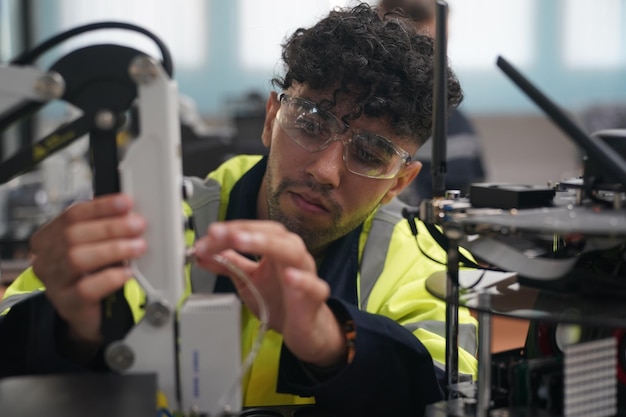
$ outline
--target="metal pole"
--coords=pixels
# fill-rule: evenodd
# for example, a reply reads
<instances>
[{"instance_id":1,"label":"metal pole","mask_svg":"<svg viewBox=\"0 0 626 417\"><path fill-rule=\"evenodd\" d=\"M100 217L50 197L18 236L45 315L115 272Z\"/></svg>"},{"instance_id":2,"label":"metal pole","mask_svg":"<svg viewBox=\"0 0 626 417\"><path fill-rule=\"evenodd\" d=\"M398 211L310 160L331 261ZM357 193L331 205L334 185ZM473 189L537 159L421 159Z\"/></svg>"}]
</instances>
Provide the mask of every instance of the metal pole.
<instances>
[{"instance_id":1,"label":"metal pole","mask_svg":"<svg viewBox=\"0 0 626 417\"><path fill-rule=\"evenodd\" d=\"M491 403L491 343L492 326L490 309L491 305L490 300L490 295L485 292L479 293L478 336L479 340L478 351L478 383L477 406L477 417L487 417Z\"/></svg>"},{"instance_id":2,"label":"metal pole","mask_svg":"<svg viewBox=\"0 0 626 417\"><path fill-rule=\"evenodd\" d=\"M435 6L435 14L436 22L435 26L434 65L433 120L433 130L431 168L433 186L432 191L433 197L443 197L445 192L445 177L447 170L446 146L447 142L447 112L448 108L447 93L447 3L442 0L437 0Z\"/></svg>"},{"instance_id":3,"label":"metal pole","mask_svg":"<svg viewBox=\"0 0 626 417\"><path fill-rule=\"evenodd\" d=\"M458 380L458 309L459 290L458 288L459 276L459 252L458 239L449 237L449 241L446 292L446 322L447 326L446 331L446 380L448 391L448 400L452 400L458 398L456 387Z\"/></svg>"}]
</instances>

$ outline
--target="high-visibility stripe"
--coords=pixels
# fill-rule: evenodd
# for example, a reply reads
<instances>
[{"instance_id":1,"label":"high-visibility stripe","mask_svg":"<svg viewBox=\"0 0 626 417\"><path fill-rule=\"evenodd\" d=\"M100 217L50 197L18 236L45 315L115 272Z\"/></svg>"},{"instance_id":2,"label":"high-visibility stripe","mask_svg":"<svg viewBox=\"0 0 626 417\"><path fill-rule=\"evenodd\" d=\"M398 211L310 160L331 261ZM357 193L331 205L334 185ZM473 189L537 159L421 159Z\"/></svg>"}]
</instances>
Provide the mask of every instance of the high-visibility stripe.
<instances>
[{"instance_id":1,"label":"high-visibility stripe","mask_svg":"<svg viewBox=\"0 0 626 417\"><path fill-rule=\"evenodd\" d=\"M3 299L0 303L0 315L4 315L7 314L11 307L20 302L26 299L34 296L41 292L41 290L37 290L30 292L11 295Z\"/></svg>"}]
</instances>

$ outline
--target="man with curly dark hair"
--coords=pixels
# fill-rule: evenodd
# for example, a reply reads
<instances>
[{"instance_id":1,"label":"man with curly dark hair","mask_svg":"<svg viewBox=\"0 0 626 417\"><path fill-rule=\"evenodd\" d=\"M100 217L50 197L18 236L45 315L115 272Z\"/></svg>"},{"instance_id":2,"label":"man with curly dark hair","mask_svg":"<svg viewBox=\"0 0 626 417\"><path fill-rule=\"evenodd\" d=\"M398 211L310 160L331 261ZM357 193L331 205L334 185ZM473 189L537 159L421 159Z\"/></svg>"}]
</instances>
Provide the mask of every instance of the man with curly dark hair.
<instances>
[{"instance_id":1,"label":"man with curly dark hair","mask_svg":"<svg viewBox=\"0 0 626 417\"><path fill-rule=\"evenodd\" d=\"M445 304L426 291L426 278L445 267L446 255L419 221L417 238L401 215L402 205L395 197L418 175L421 165L410 157L431 134L433 75L433 44L430 38L417 35L401 16L392 14L383 18L366 3L350 9L336 9L310 29L299 29L283 44L284 76L272 80L279 90L268 97L262 141L269 150L267 157L240 155L211 172L205 182L220 203L216 221L201 227L195 245L198 270L216 274L213 292L237 292L244 305L243 350L250 349L258 321L259 307L249 288L212 256L219 253L250 276L269 308L269 330L253 365L242 384L244 407L312 403L334 415L383 416L422 416L426 405L443 399L442 377L445 360ZM100 331L100 300L125 284L129 307L140 310L142 298L130 296L131 272L120 264L144 254L147 244L142 235L148 226L133 209L130 197L122 194L102 197L73 206L34 235L31 242L34 255L33 268L22 275L5 299L13 306L0 324L0 336L8 328L22 328L19 339L37 341L47 333L49 349L38 349L39 358L23 358L23 372L89 369L96 361L102 339ZM460 309L459 372L476 376L476 322L465 309ZM461 89L453 73L448 69L449 104L455 105L462 99ZM53 332L38 330L53 320L60 323ZM47 318L35 320L33 311L49 311ZM46 291L26 295L19 292L46 286ZM18 325L20 314L31 319ZM416 237L424 253L417 249Z\"/></svg>"}]
</instances>

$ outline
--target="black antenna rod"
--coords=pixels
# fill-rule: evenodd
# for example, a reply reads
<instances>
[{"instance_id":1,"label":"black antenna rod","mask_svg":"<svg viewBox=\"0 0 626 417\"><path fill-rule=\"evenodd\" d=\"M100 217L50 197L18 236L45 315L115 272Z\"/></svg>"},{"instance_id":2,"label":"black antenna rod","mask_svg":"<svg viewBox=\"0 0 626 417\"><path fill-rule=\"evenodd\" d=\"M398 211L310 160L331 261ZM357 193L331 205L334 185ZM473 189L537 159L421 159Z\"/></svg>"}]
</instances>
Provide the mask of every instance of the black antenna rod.
<instances>
[{"instance_id":1,"label":"black antenna rod","mask_svg":"<svg viewBox=\"0 0 626 417\"><path fill-rule=\"evenodd\" d=\"M497 59L497 66L530 98L544 111L561 130L576 142L589 156L593 158L605 167L607 171L620 181L626 187L626 161L622 158L608 145L598 138L589 136L579 127L551 100L546 96L508 62L500 55Z\"/></svg>"},{"instance_id":2,"label":"black antenna rod","mask_svg":"<svg viewBox=\"0 0 626 417\"><path fill-rule=\"evenodd\" d=\"M445 175L447 171L446 153L447 135L447 9L447 3L443 0L436 0L435 16L436 20L434 47L434 80L433 103L433 136L431 165L433 186L432 192L434 199L445 197ZM448 400L458 399L458 392L453 388L458 383L459 375L458 336L459 332L458 319L459 280L458 271L458 241L450 239L449 244L447 268L446 293L447 300L446 307L446 355L445 378L448 389Z\"/></svg>"},{"instance_id":3,"label":"black antenna rod","mask_svg":"<svg viewBox=\"0 0 626 417\"><path fill-rule=\"evenodd\" d=\"M432 189L433 197L444 197L446 188L445 183L445 177L447 170L447 159L446 155L447 135L447 3L442 0L437 0L435 13L436 21L434 44L434 73L433 110L433 136L431 164L432 182Z\"/></svg>"}]
</instances>

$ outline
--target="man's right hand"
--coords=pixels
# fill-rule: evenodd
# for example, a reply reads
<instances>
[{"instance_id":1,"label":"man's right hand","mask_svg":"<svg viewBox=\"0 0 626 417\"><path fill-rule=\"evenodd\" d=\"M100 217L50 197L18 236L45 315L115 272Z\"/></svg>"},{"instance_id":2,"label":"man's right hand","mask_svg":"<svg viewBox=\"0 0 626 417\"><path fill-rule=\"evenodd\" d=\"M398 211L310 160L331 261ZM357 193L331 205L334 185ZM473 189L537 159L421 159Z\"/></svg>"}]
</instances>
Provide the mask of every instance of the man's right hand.
<instances>
[{"instance_id":1,"label":"man's right hand","mask_svg":"<svg viewBox=\"0 0 626 417\"><path fill-rule=\"evenodd\" d=\"M68 338L74 342L92 345L101 343L101 301L107 296L120 289L132 275L126 264L127 260L139 257L146 249L146 241L141 237L146 227L145 219L132 211L133 205L130 196L120 194L103 196L87 202L78 203L68 208L56 218L45 225L32 236L30 243L33 256L33 270L37 276L45 285L47 296L59 315L67 323L68 335L61 335Z\"/></svg>"}]
</instances>

